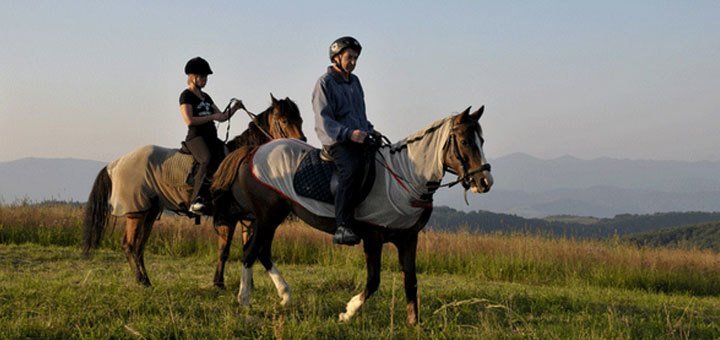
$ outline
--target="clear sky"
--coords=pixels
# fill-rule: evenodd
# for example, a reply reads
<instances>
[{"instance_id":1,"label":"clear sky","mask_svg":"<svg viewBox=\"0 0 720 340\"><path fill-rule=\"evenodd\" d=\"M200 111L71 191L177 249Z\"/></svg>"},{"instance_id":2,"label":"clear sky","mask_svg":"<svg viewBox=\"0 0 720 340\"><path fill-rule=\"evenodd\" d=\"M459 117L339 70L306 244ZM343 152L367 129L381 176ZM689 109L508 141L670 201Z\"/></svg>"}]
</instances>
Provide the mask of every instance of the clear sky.
<instances>
[{"instance_id":1,"label":"clear sky","mask_svg":"<svg viewBox=\"0 0 720 340\"><path fill-rule=\"evenodd\" d=\"M185 86L184 64L190 57L206 57L215 72L206 88L222 109L231 97L240 97L251 111L260 112L270 104L269 93L293 99L300 107L309 141L318 146L310 101L313 85L328 64L327 47L338 36L353 35L365 46L356 71L364 86L369 119L394 142L435 120L470 106L487 105L482 121L489 159L521 151L544 159L568 155L586 159L601 157L670 160L720 160L720 1L354 1L16 1L0 2L0 162L26 157L77 158L108 161L147 143L176 148L187 133L178 109L178 96ZM232 121L231 134L238 134L249 124L246 116L238 115Z\"/></svg>"}]
</instances>

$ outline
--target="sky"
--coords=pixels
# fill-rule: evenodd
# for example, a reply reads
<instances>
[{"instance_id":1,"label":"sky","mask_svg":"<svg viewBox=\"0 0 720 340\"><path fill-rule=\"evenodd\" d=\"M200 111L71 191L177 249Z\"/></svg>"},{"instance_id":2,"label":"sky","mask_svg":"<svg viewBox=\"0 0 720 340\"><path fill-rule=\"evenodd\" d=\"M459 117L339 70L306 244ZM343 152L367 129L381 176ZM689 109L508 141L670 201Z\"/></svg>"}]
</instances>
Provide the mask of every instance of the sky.
<instances>
[{"instance_id":1,"label":"sky","mask_svg":"<svg viewBox=\"0 0 720 340\"><path fill-rule=\"evenodd\" d=\"M198 55L209 61L214 72L205 89L223 109L231 97L240 98L251 111L260 112L270 105L270 93L296 101L305 120L303 127L310 143L318 146L311 104L312 88L329 63L326 49L335 38L354 35L364 47L355 71L364 86L368 118L394 142L441 118L471 106L487 106L481 121L486 142L484 150L489 159L519 152L546 159L570 155L581 159L614 158L692 161L720 161L720 19L720 1L354 1L9 1L0 2L0 162L28 157L73 158L109 161L148 143L177 148L187 132L180 115L178 97L186 85L183 67L187 60ZM248 117L238 114L231 120L231 135L238 135L248 126ZM223 139L226 124L217 127Z\"/></svg>"}]
</instances>

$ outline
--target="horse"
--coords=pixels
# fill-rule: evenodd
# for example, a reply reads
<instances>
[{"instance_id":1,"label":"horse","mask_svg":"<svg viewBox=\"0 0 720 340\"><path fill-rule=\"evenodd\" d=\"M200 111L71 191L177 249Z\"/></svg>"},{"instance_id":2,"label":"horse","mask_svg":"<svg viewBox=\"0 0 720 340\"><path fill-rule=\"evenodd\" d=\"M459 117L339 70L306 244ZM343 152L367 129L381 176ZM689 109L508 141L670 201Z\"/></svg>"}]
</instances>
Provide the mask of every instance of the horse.
<instances>
[{"instance_id":1,"label":"horse","mask_svg":"<svg viewBox=\"0 0 720 340\"><path fill-rule=\"evenodd\" d=\"M402 271L407 305L407 322L415 325L418 321L418 310L416 264L418 234L424 227L432 214L432 196L438 188L462 183L466 193L468 189L475 193L488 192L493 184L491 169L482 149L484 141L479 121L485 106L472 113L468 109L440 120L396 143L380 146L374 157L376 175L368 196L356 209L354 231L361 237L366 258L367 274L366 286L360 294L353 296L347 304L345 312L339 314L340 321L348 321L379 287L382 245L389 242L396 246ZM291 301L290 288L271 259L271 246L276 229L290 212L309 225L332 235L336 228L332 204L301 200L293 190L274 185L270 179L294 175L297 163L285 166L274 162L278 159L292 158L294 154L308 154L314 148L304 143L293 140L278 140L256 147L244 147L235 151L220 165L217 177L211 190L215 197L223 197L238 209L252 212L256 217L251 226L253 233L244 247L242 277L237 298L240 304L248 305L251 299L252 277L251 267L259 259L273 281L283 306ZM440 184L446 171L459 176L453 183ZM291 174L282 174L288 169Z\"/></svg>"},{"instance_id":2,"label":"horse","mask_svg":"<svg viewBox=\"0 0 720 340\"><path fill-rule=\"evenodd\" d=\"M180 214L191 216L186 207L191 198L192 186L186 180L192 177L190 169L194 161L191 155L182 153L177 149L170 149L149 145L135 150L111 162L99 172L94 182L85 208L83 226L84 242L83 253L88 257L90 250L99 246L110 214L126 217L125 231L122 241L122 248L138 283L145 286L151 285L144 262L144 248L152 229L153 224L163 210L170 210ZM306 141L302 128L302 121L297 105L288 98L278 100L271 94L272 105L257 116L250 113L252 119L247 130L226 144L226 148L231 151L246 145L259 145L276 138L295 138ZM224 287L222 280L225 264L229 256L231 242L237 223L243 216L225 214L222 208L216 208L213 217L214 226L219 238L219 257L214 282L216 286Z\"/></svg>"}]
</instances>

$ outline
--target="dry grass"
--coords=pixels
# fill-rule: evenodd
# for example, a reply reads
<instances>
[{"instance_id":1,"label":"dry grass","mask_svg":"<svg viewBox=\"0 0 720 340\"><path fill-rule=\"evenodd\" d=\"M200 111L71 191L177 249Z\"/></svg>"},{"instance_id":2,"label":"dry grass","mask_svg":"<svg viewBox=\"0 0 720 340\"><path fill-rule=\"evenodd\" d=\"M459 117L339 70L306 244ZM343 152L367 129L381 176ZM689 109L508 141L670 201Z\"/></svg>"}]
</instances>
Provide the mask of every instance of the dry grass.
<instances>
[{"instance_id":1,"label":"dry grass","mask_svg":"<svg viewBox=\"0 0 720 340\"><path fill-rule=\"evenodd\" d=\"M464 231L450 233L430 230L420 234L418 249L418 271L422 273L462 273L480 279L538 284L571 283L669 292L678 291L699 294L720 294L720 255L707 251L640 247L625 243L616 238L596 241L551 238L521 234L509 235L472 233ZM80 245L80 233L82 226L82 207L68 204L19 205L0 207L0 243L37 243L45 245ZM361 247L350 248L334 246L328 235L309 227L303 222L290 219L279 228L273 246L274 259L279 263L292 264L320 264L345 263L361 268L365 265ZM156 223L147 249L149 253L183 256L203 255L213 257L218 253L215 233L209 220L204 220L198 227L188 218L166 213ZM125 224L122 217L114 225L110 226L102 246L119 250L119 241ZM384 268L396 270L398 266L394 247L386 245L383 260ZM241 240L240 232L236 232L232 258L238 259Z\"/></svg>"}]
</instances>

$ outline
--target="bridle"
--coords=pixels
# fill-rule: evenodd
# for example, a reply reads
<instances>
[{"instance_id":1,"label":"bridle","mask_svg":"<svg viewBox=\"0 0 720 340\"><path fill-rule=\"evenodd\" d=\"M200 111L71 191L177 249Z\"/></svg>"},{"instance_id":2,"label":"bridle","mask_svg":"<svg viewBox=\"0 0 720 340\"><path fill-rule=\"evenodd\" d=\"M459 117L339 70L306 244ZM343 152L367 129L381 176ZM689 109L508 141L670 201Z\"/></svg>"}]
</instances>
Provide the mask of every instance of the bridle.
<instances>
[{"instance_id":1,"label":"bridle","mask_svg":"<svg viewBox=\"0 0 720 340\"><path fill-rule=\"evenodd\" d=\"M470 188L472 177L475 173L486 171L491 171L491 166L489 163L485 163L478 167L470 169L469 168L468 160L461 154L457 136L458 131L458 127L456 126L454 118L452 118L453 122L448 139L445 146L442 148L445 150L451 148L455 158L460 162L462 171L459 173L452 168L444 165L443 170L449 172L458 176L455 181L439 185L439 187L445 187L443 186L451 187L461 182L465 190L465 195L467 194L467 190ZM477 134L481 144L477 147L482 147L484 140L481 135ZM467 204L467 197L465 197L466 201Z\"/></svg>"},{"instance_id":2,"label":"bridle","mask_svg":"<svg viewBox=\"0 0 720 340\"><path fill-rule=\"evenodd\" d=\"M431 205L432 199L432 194L438 189L442 187L451 187L462 182L464 189L464 196L465 202L469 205L467 198L467 191L470 186L471 176L479 172L486 171L491 171L491 164L485 163L476 168L469 169L468 161L464 158L460 152L457 135L458 128L455 123L454 118L452 118L452 124L448 138L442 149L446 152L448 148L452 148L452 151L455 157L460 163L463 171L459 174L453 169L443 163L443 172L447 171L458 176L457 180L443 184L439 182L427 182L426 186L429 192L422 197L417 203L421 206ZM410 182L394 172L388 165L381 152L379 155L384 159L381 163L406 191L411 191L402 182L408 183ZM394 150L391 145L390 154L395 153L407 146L407 143L400 147ZM484 144L484 140L480 134L477 134L480 141L480 147ZM389 140L384 136L381 137L388 142L384 145L390 146ZM419 139L415 139L408 142L410 143ZM432 130L429 130L424 133L426 134Z\"/></svg>"},{"instance_id":3,"label":"bridle","mask_svg":"<svg viewBox=\"0 0 720 340\"><path fill-rule=\"evenodd\" d=\"M280 120L273 116L275 116L275 115L271 113L271 115L273 122L272 124L275 131L279 132L280 138L288 138L288 135L281 125L279 121ZM281 105L280 110L280 116L285 116L283 115L284 111L284 107L285 106ZM274 138L270 138L271 140Z\"/></svg>"},{"instance_id":4,"label":"bridle","mask_svg":"<svg viewBox=\"0 0 720 340\"><path fill-rule=\"evenodd\" d=\"M244 107L241 108L247 113L250 118L252 123L270 140L274 139L271 134L264 129L261 125L259 121L259 116L251 112ZM284 129L283 131L281 127L280 130L283 135L285 134ZM279 123L278 123L274 120L275 123L279 125Z\"/></svg>"}]
</instances>

